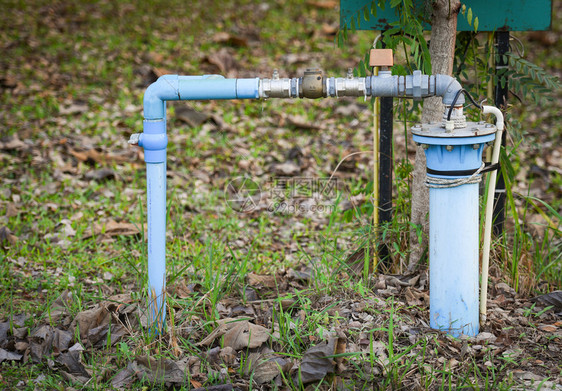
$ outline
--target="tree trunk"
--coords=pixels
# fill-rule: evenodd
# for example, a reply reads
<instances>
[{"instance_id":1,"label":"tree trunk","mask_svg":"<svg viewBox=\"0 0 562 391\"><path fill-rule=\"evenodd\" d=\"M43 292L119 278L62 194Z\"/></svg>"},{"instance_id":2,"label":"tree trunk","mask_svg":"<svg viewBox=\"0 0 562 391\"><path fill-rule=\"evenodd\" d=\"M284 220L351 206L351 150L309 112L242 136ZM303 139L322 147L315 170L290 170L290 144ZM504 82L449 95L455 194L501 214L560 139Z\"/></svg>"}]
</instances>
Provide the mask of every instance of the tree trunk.
<instances>
[{"instance_id":1,"label":"tree trunk","mask_svg":"<svg viewBox=\"0 0 562 391\"><path fill-rule=\"evenodd\" d=\"M429 50L431 58L432 74L452 74L454 57L457 23L457 18L461 5L460 0L433 0L432 27ZM415 225L410 228L410 255L408 268L410 271L416 268L428 244L428 230L429 192L425 185L426 167L426 161L423 149L419 145L416 150L412 189L411 223ZM441 97L432 97L424 100L422 115L422 123L428 123L434 121L441 121L444 110ZM419 243L416 227L422 229L422 243Z\"/></svg>"}]
</instances>

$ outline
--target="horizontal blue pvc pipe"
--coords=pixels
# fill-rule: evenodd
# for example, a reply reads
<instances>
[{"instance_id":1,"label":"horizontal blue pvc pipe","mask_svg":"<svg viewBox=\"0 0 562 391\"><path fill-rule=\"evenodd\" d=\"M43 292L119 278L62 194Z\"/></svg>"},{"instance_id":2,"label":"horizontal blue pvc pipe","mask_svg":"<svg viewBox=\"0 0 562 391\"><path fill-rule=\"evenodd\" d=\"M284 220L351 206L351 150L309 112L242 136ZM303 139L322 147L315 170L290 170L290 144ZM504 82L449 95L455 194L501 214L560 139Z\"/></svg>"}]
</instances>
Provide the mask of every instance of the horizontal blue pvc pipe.
<instances>
[{"instance_id":1,"label":"horizontal blue pvc pipe","mask_svg":"<svg viewBox=\"0 0 562 391\"><path fill-rule=\"evenodd\" d=\"M198 100L231 99L255 99L259 98L259 78L245 79L225 79L224 77L216 75L194 76L163 75L157 81L149 86L144 95L144 115L145 119L161 119L165 118L165 102L171 100Z\"/></svg>"}]
</instances>

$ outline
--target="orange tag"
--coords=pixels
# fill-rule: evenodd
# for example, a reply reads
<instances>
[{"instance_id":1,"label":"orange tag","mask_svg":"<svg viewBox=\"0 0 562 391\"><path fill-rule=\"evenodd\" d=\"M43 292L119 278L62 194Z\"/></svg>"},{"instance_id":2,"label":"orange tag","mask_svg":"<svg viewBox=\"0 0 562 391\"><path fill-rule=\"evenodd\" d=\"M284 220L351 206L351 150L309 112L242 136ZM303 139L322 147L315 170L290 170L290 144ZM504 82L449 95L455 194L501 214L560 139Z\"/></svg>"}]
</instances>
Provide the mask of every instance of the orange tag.
<instances>
[{"instance_id":1,"label":"orange tag","mask_svg":"<svg viewBox=\"0 0 562 391\"><path fill-rule=\"evenodd\" d=\"M371 49L370 54L369 66L374 67L376 66L380 67L384 66L389 67L393 66L393 53L392 49Z\"/></svg>"}]
</instances>

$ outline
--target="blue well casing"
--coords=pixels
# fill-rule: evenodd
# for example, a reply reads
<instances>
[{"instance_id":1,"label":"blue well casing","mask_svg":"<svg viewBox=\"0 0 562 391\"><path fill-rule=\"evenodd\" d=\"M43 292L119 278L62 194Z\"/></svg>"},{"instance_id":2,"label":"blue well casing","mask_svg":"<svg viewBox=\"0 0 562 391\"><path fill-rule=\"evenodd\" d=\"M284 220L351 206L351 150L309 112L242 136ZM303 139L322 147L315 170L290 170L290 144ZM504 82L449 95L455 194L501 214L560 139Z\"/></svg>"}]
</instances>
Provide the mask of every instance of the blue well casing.
<instances>
[{"instance_id":1,"label":"blue well casing","mask_svg":"<svg viewBox=\"0 0 562 391\"><path fill-rule=\"evenodd\" d=\"M429 188L429 225L430 295L430 326L457 337L463 334L474 336L479 332L479 195L479 183L473 183L447 188ZM421 136L414 134L413 141L427 145L425 152L428 168L441 172L452 171L477 170L482 165L482 155L485 143L494 140L495 134L470 137L435 137ZM427 174L435 177L452 179L465 178L471 175L437 175Z\"/></svg>"}]
</instances>

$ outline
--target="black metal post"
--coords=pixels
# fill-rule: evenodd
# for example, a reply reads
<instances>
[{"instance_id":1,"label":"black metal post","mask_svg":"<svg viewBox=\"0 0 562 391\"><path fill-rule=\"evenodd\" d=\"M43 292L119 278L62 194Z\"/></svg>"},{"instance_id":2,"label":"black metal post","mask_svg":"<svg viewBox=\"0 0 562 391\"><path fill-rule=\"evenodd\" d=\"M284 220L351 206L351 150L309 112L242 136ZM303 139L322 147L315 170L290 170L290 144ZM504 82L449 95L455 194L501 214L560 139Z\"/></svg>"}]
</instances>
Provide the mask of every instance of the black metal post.
<instances>
[{"instance_id":1,"label":"black metal post","mask_svg":"<svg viewBox=\"0 0 562 391\"><path fill-rule=\"evenodd\" d=\"M392 180L393 166L392 153L393 131L393 97L382 97L380 100L380 117L379 162L379 227L382 227L392 219ZM388 247L382 244L379 248L379 257L385 266L390 266L389 252Z\"/></svg>"},{"instance_id":2,"label":"black metal post","mask_svg":"<svg viewBox=\"0 0 562 391\"><path fill-rule=\"evenodd\" d=\"M495 91L495 105L503 111L506 109L508 94L508 90L507 75L503 75L508 67L508 62L504 60L503 55L509 51L509 41L510 35L509 31L498 31L496 34L497 55L496 60L496 75L498 79ZM501 171L498 172L498 177L494 199L493 222L493 231L496 236L501 236L504 230L506 194L505 180ZM505 149L506 143L506 133L504 130L502 138L502 145ZM502 87L500 80L502 77L506 79Z\"/></svg>"},{"instance_id":3,"label":"black metal post","mask_svg":"<svg viewBox=\"0 0 562 391\"><path fill-rule=\"evenodd\" d=\"M380 228L392 220L392 184L393 162L393 153L392 149L393 141L393 97L380 97L379 127L380 131L379 146L379 219L378 223ZM378 254L379 258L386 267L389 267L391 262L390 256L390 252L387 246L382 244L378 246ZM383 41L383 47L385 46Z\"/></svg>"}]
</instances>

